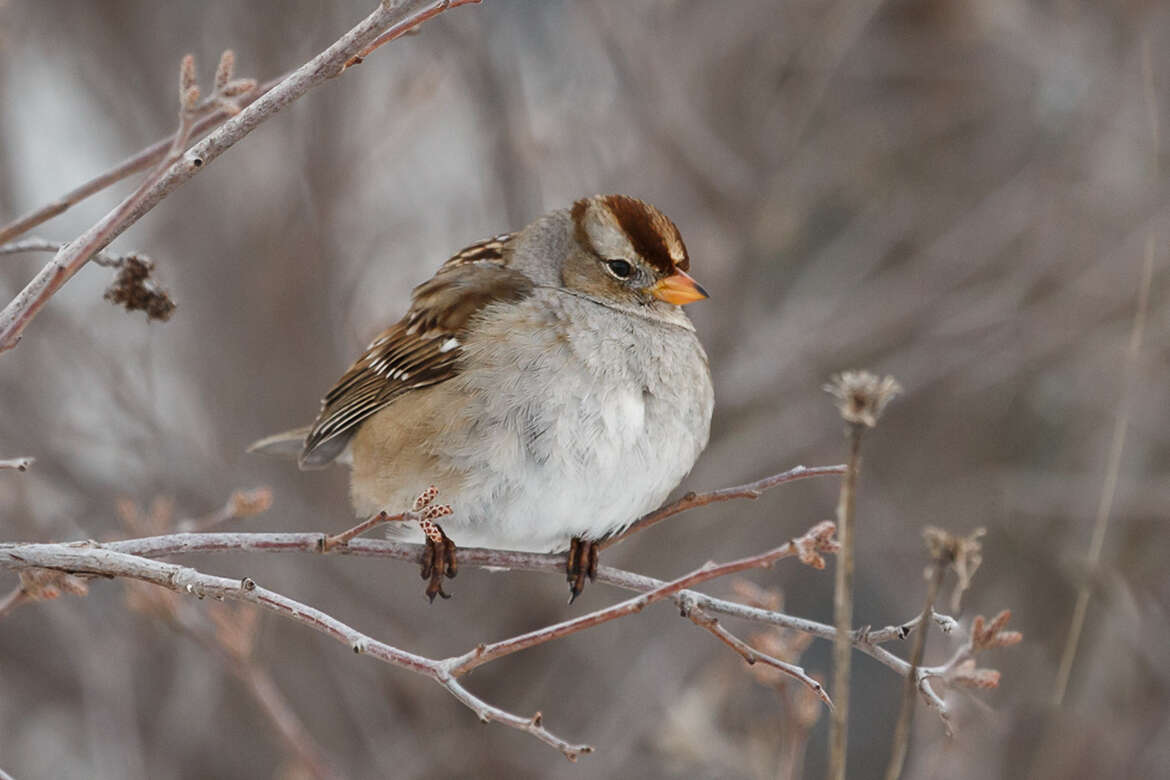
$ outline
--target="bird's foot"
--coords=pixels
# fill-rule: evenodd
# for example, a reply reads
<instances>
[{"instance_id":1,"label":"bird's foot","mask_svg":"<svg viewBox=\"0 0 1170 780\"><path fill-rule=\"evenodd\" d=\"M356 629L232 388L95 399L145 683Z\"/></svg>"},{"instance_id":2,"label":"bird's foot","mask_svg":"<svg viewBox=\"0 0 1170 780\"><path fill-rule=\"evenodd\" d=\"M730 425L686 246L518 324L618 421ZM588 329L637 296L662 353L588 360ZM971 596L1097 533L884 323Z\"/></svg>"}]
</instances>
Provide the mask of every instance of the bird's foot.
<instances>
[{"instance_id":1,"label":"bird's foot","mask_svg":"<svg viewBox=\"0 0 1170 780\"><path fill-rule=\"evenodd\" d=\"M600 551L600 542L594 542L575 537L571 541L567 557L566 568L567 580L570 587L570 603L571 605L584 589L586 578L591 581L595 578L598 564L598 555Z\"/></svg>"}]
</instances>

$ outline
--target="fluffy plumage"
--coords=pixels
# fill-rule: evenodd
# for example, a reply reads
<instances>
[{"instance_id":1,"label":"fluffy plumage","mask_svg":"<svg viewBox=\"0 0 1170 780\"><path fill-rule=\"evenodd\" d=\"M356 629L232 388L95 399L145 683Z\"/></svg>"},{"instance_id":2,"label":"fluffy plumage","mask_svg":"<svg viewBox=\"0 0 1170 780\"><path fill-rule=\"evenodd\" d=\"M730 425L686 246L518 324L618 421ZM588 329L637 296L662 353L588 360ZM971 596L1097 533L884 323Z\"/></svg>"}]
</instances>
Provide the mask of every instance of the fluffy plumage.
<instances>
[{"instance_id":1,"label":"fluffy plumage","mask_svg":"<svg viewBox=\"0 0 1170 780\"><path fill-rule=\"evenodd\" d=\"M423 488L433 483L456 513L443 521L444 530L461 545L545 551L566 550L572 537L595 541L618 531L663 501L690 469L707 441L713 398L707 360L688 318L673 301L690 301L706 296L685 272L690 262L677 228L654 207L627 196L597 196L544 216L520 232L474 244L453 257L414 291L408 313L380 334L326 395L314 426L257 443L258 450L273 451L300 436L302 468L320 467L337 458L352 465L351 496L358 515L403 511ZM393 526L395 535L421 540L417 527Z\"/></svg>"}]
</instances>

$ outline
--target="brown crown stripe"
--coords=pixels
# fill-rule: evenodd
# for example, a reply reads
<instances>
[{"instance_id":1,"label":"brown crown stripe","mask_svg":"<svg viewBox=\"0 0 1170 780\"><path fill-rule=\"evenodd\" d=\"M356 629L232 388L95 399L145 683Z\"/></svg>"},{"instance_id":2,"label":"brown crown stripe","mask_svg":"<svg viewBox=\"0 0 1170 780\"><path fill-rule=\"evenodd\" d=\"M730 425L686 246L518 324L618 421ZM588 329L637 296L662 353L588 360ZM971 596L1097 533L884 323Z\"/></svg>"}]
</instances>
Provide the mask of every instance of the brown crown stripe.
<instances>
[{"instance_id":1,"label":"brown crown stripe","mask_svg":"<svg viewBox=\"0 0 1170 780\"><path fill-rule=\"evenodd\" d=\"M684 244L677 228L670 220L651 206L637 199L620 195L610 195L603 199L638 254L663 274L672 274L676 268L686 271L689 267L689 261ZM681 259L672 256L667 239L668 234L682 253Z\"/></svg>"}]
</instances>

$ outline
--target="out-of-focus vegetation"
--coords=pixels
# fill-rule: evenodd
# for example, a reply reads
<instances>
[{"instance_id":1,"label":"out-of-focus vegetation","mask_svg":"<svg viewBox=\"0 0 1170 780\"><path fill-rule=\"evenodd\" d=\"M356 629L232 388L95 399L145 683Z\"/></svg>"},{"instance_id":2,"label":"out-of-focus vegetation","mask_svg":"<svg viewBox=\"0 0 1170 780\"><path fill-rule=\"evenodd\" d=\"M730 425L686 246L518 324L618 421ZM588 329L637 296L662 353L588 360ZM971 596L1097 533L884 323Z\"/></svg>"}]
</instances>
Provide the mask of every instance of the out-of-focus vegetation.
<instances>
[{"instance_id":1,"label":"out-of-focus vegetation","mask_svg":"<svg viewBox=\"0 0 1170 780\"><path fill-rule=\"evenodd\" d=\"M656 203L679 224L710 300L690 308L711 357L718 401L710 447L685 485L700 489L738 483L788 466L842 461L841 420L820 387L831 372L860 365L897 376L906 389L867 444L858 501L857 624L899 623L922 607L922 527L985 528L983 565L965 599L964 616L1010 608L1026 642L995 657L1001 688L958 705L955 740L924 710L916 720L907 776L946 778L1156 776L1170 759L1170 582L1165 575L1170 494L1169 200L1159 139L1170 129L1170 7L1165 3L745 0L732 3L491 0L446 14L270 120L116 242L111 250L147 252L179 305L169 323L150 323L101 299L113 272L92 265L69 283L0 362L0 456L35 455L33 470L0 473L0 538L58 540L123 534L117 502L170 500L178 517L211 512L236 488L270 483L275 507L244 525L255 530L340 530L351 523L342 470L310 473L243 453L256 437L312 419L319 398L373 333L402 313L410 290L454 251L593 192L627 192ZM662 607L484 667L468 683L505 708L542 712L550 729L600 748L578 767L512 730L485 726L429 682L350 654L304 628L262 617L254 651L324 749L349 776L770 777L783 765L783 740L808 722L675 611ZM239 72L265 79L305 62L368 11L365 2L10 2L0 6L0 222L38 206L173 130L178 58L194 51L207 79L222 48L236 49ZM295 777L297 769L248 693L212 652L127 605L122 584L94 583L88 597L20 608L0 622L0 766L19 777ZM226 556L196 559L206 571L254 578L400 646L431 655L450 653L596 607L614 595L595 585L570 609L558 578L462 570L451 601L427 605L414 567L375 560ZM831 514L837 486L830 479L786 485L753 503L720 504L674 519L606 553L606 561L663 577L775 544ZM1048 709L1106 463L1144 247L1154 237L1157 267L1114 515L1064 710ZM887 756L901 679L856 655L850 777L879 777ZM831 622L831 576L784 564L750 579L784 594L788 611ZM130 190L126 182L35 231L57 241L74 237ZM0 294L10 299L46 258L0 257ZM806 772L823 773L825 717L813 728ZM801 647L809 670L828 673L829 646ZM927 662L946 648L933 638Z\"/></svg>"}]
</instances>

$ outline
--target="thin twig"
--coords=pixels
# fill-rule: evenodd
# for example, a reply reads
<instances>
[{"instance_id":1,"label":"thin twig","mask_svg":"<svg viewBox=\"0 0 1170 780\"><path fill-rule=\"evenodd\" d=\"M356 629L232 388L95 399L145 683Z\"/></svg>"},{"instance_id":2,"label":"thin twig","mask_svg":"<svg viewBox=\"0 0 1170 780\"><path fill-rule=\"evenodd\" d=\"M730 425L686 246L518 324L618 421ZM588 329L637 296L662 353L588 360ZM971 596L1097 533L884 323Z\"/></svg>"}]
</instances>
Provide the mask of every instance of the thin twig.
<instances>
[{"instance_id":1,"label":"thin twig","mask_svg":"<svg viewBox=\"0 0 1170 780\"><path fill-rule=\"evenodd\" d=\"M18 457L6 459L0 459L0 470L15 470L23 472L28 470L35 462L35 458L28 456L18 456Z\"/></svg>"},{"instance_id":2,"label":"thin twig","mask_svg":"<svg viewBox=\"0 0 1170 780\"><path fill-rule=\"evenodd\" d=\"M42 238L33 237L6 244L0 245L0 255L5 255L32 252L59 252L62 246L59 242L50 241ZM89 261L102 266L116 268L125 265L127 255L108 253L103 251L95 253ZM145 257L139 253L130 253L139 258Z\"/></svg>"},{"instance_id":3,"label":"thin twig","mask_svg":"<svg viewBox=\"0 0 1170 780\"><path fill-rule=\"evenodd\" d=\"M1093 576L1099 564L1117 487L1133 398L1138 359L1142 343L1152 283L1155 248L1154 236L1150 235L1147 239L1141 282L1123 369L1123 385L1115 420L1105 476L1099 500L1093 534L1090 544L1087 563L1088 574L1080 586L1058 672L1053 698L1053 706L1058 709L1062 706L1076 656L1087 613Z\"/></svg>"},{"instance_id":4,"label":"thin twig","mask_svg":"<svg viewBox=\"0 0 1170 780\"><path fill-rule=\"evenodd\" d=\"M47 302L86 262L173 191L249 133L262 122L313 88L340 74L352 57L380 35L396 31L400 35L447 9L479 0L408 0L398 6L383 2L365 19L329 47L238 113L226 120L205 138L175 158L173 141L156 175L149 175L143 185L77 239L64 246L53 258L0 313L0 352L15 347L26 327ZM193 126L182 130L188 138L193 132Z\"/></svg>"},{"instance_id":5,"label":"thin twig","mask_svg":"<svg viewBox=\"0 0 1170 780\"><path fill-rule=\"evenodd\" d=\"M682 604L681 612L698 626L703 628L740 655L750 665L760 662L772 667L797 680L804 685L827 706L832 710L833 704L823 686L809 675L802 667L778 659L754 648L733 634L720 624L718 620L697 606L694 599L680 595L677 600Z\"/></svg>"},{"instance_id":6,"label":"thin twig","mask_svg":"<svg viewBox=\"0 0 1170 780\"><path fill-rule=\"evenodd\" d=\"M809 553L836 552L836 543L832 538L835 528L831 522L825 521L813 527L803 535L771 550L722 564L709 563L680 578L663 584L634 598L574 619L498 642L482 645L455 660L450 671L460 675L494 659L640 611L650 604L672 596L696 584L749 569L769 567L778 560L789 557L800 557L803 561Z\"/></svg>"},{"instance_id":7,"label":"thin twig","mask_svg":"<svg viewBox=\"0 0 1170 780\"><path fill-rule=\"evenodd\" d=\"M860 466L860 444L865 427L860 423L854 422L849 425L850 454L847 469L841 485L837 509L837 516L840 532L841 551L837 557L834 599L834 613L837 635L834 642L833 663L834 674L832 688L836 703L830 722L828 779L833 780L844 780L846 767L847 729L849 706L849 687L852 652L851 634L853 622L852 616L855 536L855 496L857 477Z\"/></svg>"},{"instance_id":8,"label":"thin twig","mask_svg":"<svg viewBox=\"0 0 1170 780\"><path fill-rule=\"evenodd\" d=\"M0 600L0 618L2 618L18 606L29 601L30 599L22 586L17 586Z\"/></svg>"},{"instance_id":9,"label":"thin twig","mask_svg":"<svg viewBox=\"0 0 1170 780\"><path fill-rule=\"evenodd\" d=\"M384 512L379 513L341 533L325 537L321 543L323 552L329 552L337 547L346 545L353 539L381 524L403 520L406 516L406 512L395 515L389 515Z\"/></svg>"},{"instance_id":10,"label":"thin twig","mask_svg":"<svg viewBox=\"0 0 1170 780\"><path fill-rule=\"evenodd\" d=\"M601 545L603 549L613 545L667 518L695 508L714 503L742 498L755 499L759 497L766 491L781 484L806 478L841 474L845 473L846 466L838 465L815 467L806 467L801 465L750 483L701 493L689 492L675 502L648 513L636 521L622 533L604 541Z\"/></svg>"}]
</instances>

